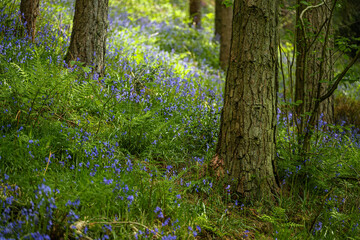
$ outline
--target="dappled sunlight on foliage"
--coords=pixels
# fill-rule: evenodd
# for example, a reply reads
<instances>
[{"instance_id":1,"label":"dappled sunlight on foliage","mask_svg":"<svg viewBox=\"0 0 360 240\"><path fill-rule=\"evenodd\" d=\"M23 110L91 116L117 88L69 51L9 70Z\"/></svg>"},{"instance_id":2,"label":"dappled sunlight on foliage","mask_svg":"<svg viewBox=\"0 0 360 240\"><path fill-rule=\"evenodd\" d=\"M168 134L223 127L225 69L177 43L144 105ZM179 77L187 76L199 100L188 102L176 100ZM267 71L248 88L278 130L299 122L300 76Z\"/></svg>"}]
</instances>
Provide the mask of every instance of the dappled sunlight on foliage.
<instances>
[{"instance_id":1,"label":"dappled sunlight on foliage","mask_svg":"<svg viewBox=\"0 0 360 240\"><path fill-rule=\"evenodd\" d=\"M212 175L211 160L215 154L223 97L224 72L220 70L216 54L220 46L212 41L213 6L208 2L203 20L203 28L200 32L187 26L184 1L110 1L110 6L105 75L100 77L92 71L93 67L75 61L68 65L63 59L69 45L74 1L55 0L42 2L37 34L33 43L18 33L23 27L18 18L18 1L0 2L0 239L224 239L307 238L321 239L328 233L333 240L340 237L355 238L359 235L359 206L360 132L355 128L342 124L333 126L321 121L312 139L312 148L304 162L298 153L298 143L294 136L297 131L291 111L278 111L278 126L277 157L280 191L275 203L269 206L264 202L242 202L224 180ZM338 104L339 119L360 126L356 107L349 107L346 98Z\"/></svg>"}]
</instances>

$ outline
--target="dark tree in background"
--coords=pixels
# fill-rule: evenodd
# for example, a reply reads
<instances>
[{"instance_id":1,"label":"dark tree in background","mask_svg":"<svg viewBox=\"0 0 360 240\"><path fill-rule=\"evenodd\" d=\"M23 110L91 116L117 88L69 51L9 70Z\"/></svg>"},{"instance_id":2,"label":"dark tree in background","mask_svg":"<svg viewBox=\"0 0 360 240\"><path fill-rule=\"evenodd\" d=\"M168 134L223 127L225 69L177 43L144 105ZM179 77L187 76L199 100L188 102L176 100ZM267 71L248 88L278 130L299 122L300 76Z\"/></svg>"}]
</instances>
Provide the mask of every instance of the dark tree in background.
<instances>
[{"instance_id":1,"label":"dark tree in background","mask_svg":"<svg viewBox=\"0 0 360 240\"><path fill-rule=\"evenodd\" d=\"M95 72L100 74L104 73L106 47L106 40L108 21L108 0L76 0L75 7L75 13L73 21L73 27L71 37L70 45L67 53L65 59L68 64L73 60L78 60L85 63L87 65L92 65Z\"/></svg>"},{"instance_id":2,"label":"dark tree in background","mask_svg":"<svg viewBox=\"0 0 360 240\"><path fill-rule=\"evenodd\" d=\"M22 20L25 24L26 21L26 27L27 33L31 38L33 42L35 38L36 28L36 20L39 14L39 4L40 0L21 0L20 7L21 16Z\"/></svg>"},{"instance_id":3,"label":"dark tree in background","mask_svg":"<svg viewBox=\"0 0 360 240\"><path fill-rule=\"evenodd\" d=\"M231 6L227 6L224 4L224 0L216 0L215 7L215 39L219 41L220 43L220 65L223 70L227 69L229 63L230 49L231 42L232 24L233 7Z\"/></svg>"},{"instance_id":4,"label":"dark tree in background","mask_svg":"<svg viewBox=\"0 0 360 240\"><path fill-rule=\"evenodd\" d=\"M313 0L304 6L302 1L298 0L297 19L297 23L300 23L301 28L297 30L296 38L297 36L296 48L297 58L295 100L303 100L303 103L296 108L297 114L301 116L300 131L301 136L299 139L302 144L302 152L304 160L311 147L311 137L316 128L315 127L318 123L319 115L324 114L323 119L332 124L333 118L333 94L348 71L360 57L360 51L359 49L354 57L334 79L333 68L332 50L334 49L334 44L332 30L332 19L337 1L335 0ZM311 112L308 115L306 111Z\"/></svg>"},{"instance_id":5,"label":"dark tree in background","mask_svg":"<svg viewBox=\"0 0 360 240\"><path fill-rule=\"evenodd\" d=\"M342 0L340 6L335 13L334 20L337 24L335 27L336 29L336 33L337 37L344 37L348 39L348 45L360 45L360 0ZM349 54L354 57L356 53L356 49L352 49Z\"/></svg>"},{"instance_id":6,"label":"dark tree in background","mask_svg":"<svg viewBox=\"0 0 360 240\"><path fill-rule=\"evenodd\" d=\"M229 67L225 85L224 104L222 112L217 152L213 162L223 163L229 175L230 180L234 179L233 189L247 199L258 200L267 198L277 191L277 185L274 172L276 151L275 149L277 97L277 85L278 13L278 1L260 0L256 1L240 0L235 0L234 4L232 36Z\"/></svg>"},{"instance_id":7,"label":"dark tree in background","mask_svg":"<svg viewBox=\"0 0 360 240\"><path fill-rule=\"evenodd\" d=\"M303 1L297 0L298 7L296 11L296 20L297 24L296 37L296 70L295 101L301 101L296 110L297 116L301 117L300 132L304 132L303 131L309 118L309 113L314 112L315 101L327 90L329 83L333 81L332 61L333 41L331 37L332 33L331 27L332 0L319 0L307 1L312 5L304 4ZM320 104L319 109L315 112L317 120L322 113L322 119L329 123L334 123L334 104L333 97L330 97Z\"/></svg>"},{"instance_id":8,"label":"dark tree in background","mask_svg":"<svg viewBox=\"0 0 360 240\"><path fill-rule=\"evenodd\" d=\"M195 26L197 29L201 28L201 0L190 0L189 7L189 12L191 20L191 25Z\"/></svg>"}]
</instances>

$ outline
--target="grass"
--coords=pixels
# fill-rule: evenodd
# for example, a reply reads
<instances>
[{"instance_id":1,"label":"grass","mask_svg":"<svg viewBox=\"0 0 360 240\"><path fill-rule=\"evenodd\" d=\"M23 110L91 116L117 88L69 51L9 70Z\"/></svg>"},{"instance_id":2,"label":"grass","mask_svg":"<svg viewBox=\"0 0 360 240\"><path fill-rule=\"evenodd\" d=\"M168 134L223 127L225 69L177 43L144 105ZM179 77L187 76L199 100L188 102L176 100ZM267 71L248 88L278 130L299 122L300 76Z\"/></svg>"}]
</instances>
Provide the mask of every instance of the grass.
<instances>
[{"instance_id":1,"label":"grass","mask_svg":"<svg viewBox=\"0 0 360 240\"><path fill-rule=\"evenodd\" d=\"M134 239L335 239L343 238L358 239L359 205L357 198L359 191L359 136L355 129L344 126L331 126L325 123L314 136L312 151L306 164L295 154L297 146L292 137L294 129L286 124L289 113L279 113L278 136L278 170L281 183L280 191L274 203L258 202L242 203L224 182L212 174L210 163L215 151L222 104L222 93L224 78L214 54L219 46L212 42L213 5L209 4L205 9L203 28L199 33L187 26L186 5L181 1L159 1L155 4L145 0L132 1L111 1L106 74L102 79L92 75L90 68L77 63L72 67L64 66L63 58L69 43L73 7L70 1L43 1L38 33L34 44L17 33L21 27L16 14L18 3L11 1L1 3L0 66L0 180L0 238L9 239Z\"/></svg>"}]
</instances>

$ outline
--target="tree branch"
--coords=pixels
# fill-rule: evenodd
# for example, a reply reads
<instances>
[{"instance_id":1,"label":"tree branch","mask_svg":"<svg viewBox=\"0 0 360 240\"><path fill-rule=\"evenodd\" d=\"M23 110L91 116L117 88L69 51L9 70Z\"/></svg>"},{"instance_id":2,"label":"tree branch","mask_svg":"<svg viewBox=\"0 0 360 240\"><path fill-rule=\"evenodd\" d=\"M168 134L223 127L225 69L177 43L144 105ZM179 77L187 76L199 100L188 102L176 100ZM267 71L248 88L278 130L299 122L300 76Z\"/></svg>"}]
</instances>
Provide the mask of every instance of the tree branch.
<instances>
[{"instance_id":1,"label":"tree branch","mask_svg":"<svg viewBox=\"0 0 360 240\"><path fill-rule=\"evenodd\" d=\"M359 49L356 54L356 55L352 60L345 68L337 77L336 81L335 82L327 93L320 97L319 102L321 102L325 100L331 96L337 88L340 82L345 76L348 71L355 63L360 57L360 49Z\"/></svg>"},{"instance_id":2,"label":"tree branch","mask_svg":"<svg viewBox=\"0 0 360 240\"><path fill-rule=\"evenodd\" d=\"M325 4L325 1L323 0L323 2L317 5L309 6L304 9L301 13L299 17L301 22L302 28L304 32L304 36L305 42L307 37L306 35L305 24L304 26L303 16L305 12L313 8L317 8L320 7Z\"/></svg>"}]
</instances>

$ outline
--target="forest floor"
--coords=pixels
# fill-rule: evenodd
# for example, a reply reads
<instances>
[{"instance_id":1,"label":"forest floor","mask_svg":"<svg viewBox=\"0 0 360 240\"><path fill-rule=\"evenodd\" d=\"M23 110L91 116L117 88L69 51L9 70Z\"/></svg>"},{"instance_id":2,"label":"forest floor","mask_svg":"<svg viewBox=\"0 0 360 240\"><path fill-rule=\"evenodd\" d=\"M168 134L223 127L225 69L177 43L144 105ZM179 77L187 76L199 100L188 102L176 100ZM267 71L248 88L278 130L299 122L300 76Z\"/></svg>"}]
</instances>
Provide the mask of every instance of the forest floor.
<instances>
[{"instance_id":1,"label":"forest floor","mask_svg":"<svg viewBox=\"0 0 360 240\"><path fill-rule=\"evenodd\" d=\"M293 115L282 107L278 110L277 160L280 183L278 195L260 202L242 202L225 179L218 178L212 173L211 161L214 155L222 105L222 92L225 79L216 55L220 48L213 38L214 7L210 4L204 7L202 29L198 30L188 27L185 1L167 0L110 0L109 34L107 46L106 75L100 78L92 74L90 68L75 61L68 67L63 61L70 39L73 10L73 1L42 1L37 34L34 43L19 35L18 2L7 0L0 3L0 183L0 239L359 239L360 205L358 198L360 191L360 135L355 128L343 124L334 126L321 122L312 142L312 148L306 163L296 153L299 146L294 138L294 127L287 124Z\"/></svg>"}]
</instances>

